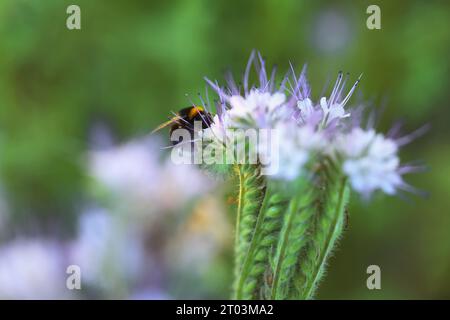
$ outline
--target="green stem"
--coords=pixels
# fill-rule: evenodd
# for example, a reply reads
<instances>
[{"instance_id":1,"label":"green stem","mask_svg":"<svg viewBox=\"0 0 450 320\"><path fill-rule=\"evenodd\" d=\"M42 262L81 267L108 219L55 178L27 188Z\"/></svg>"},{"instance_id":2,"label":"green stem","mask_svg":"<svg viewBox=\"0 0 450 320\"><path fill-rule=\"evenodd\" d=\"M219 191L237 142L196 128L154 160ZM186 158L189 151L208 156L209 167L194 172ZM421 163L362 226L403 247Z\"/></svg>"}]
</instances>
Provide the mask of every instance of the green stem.
<instances>
[{"instance_id":1,"label":"green stem","mask_svg":"<svg viewBox=\"0 0 450 320\"><path fill-rule=\"evenodd\" d=\"M281 240L280 248L278 256L276 258L274 275L273 276L272 288L271 295L271 299L276 299L278 284L280 276L280 272L286 250L289 237L290 230L292 226L293 217L298 210L298 205L299 201L298 197L294 197L291 201L289 207L287 221L287 226Z\"/></svg>"},{"instance_id":2,"label":"green stem","mask_svg":"<svg viewBox=\"0 0 450 320\"><path fill-rule=\"evenodd\" d=\"M341 233L346 204L348 197L348 184L337 166L330 159L325 159L309 179L298 180L296 185L291 186L296 192L278 193L284 189L279 189L277 184L267 185L265 178L261 176L259 166L237 165L236 170L239 180L239 190L236 219L234 299L268 298L275 299L311 299L322 276L326 261Z\"/></svg>"},{"instance_id":3,"label":"green stem","mask_svg":"<svg viewBox=\"0 0 450 320\"><path fill-rule=\"evenodd\" d=\"M345 200L345 196L347 185L346 178L342 178L342 181L339 190L338 202L333 215L332 222L329 229L325 242L325 250L320 250L320 254L314 269L313 275L310 279L306 284L306 288L305 292L304 299L311 299L318 282L319 281L326 261L334 245L335 241L340 235L341 227L340 223L342 220L344 212Z\"/></svg>"},{"instance_id":4,"label":"green stem","mask_svg":"<svg viewBox=\"0 0 450 320\"><path fill-rule=\"evenodd\" d=\"M237 249L239 238L240 223L241 217L244 188L243 187L243 176L241 170L238 168L236 168L237 173L239 180L239 189L238 198L237 213L236 218L235 239L235 249Z\"/></svg>"},{"instance_id":5,"label":"green stem","mask_svg":"<svg viewBox=\"0 0 450 320\"><path fill-rule=\"evenodd\" d=\"M236 218L235 260L235 271L234 292L233 297L238 299L242 298L243 287L243 283L247 275L250 262L247 261L249 249L253 250L252 247L252 238L254 237L256 225L261 225L262 221L258 221L259 214L265 194L266 188L266 182L263 176L261 176L259 165L252 165L242 164L236 166L235 170L239 178L239 190L237 211Z\"/></svg>"},{"instance_id":6,"label":"green stem","mask_svg":"<svg viewBox=\"0 0 450 320\"><path fill-rule=\"evenodd\" d=\"M270 197L270 192L266 191L263 202L259 211L255 227L250 244L248 251L243 264L242 269L239 276L238 285L236 291L236 299L243 299L243 289L245 281L249 273L253 260L254 256L260 237L262 230L263 223L265 216L266 209L269 197Z\"/></svg>"},{"instance_id":7,"label":"green stem","mask_svg":"<svg viewBox=\"0 0 450 320\"><path fill-rule=\"evenodd\" d=\"M241 256L239 248L240 240L240 234L241 222L243 206L245 190L244 185L244 174L239 166L235 166L235 171L238 177L239 188L236 218L235 239L235 245L234 249L235 259L235 272L234 270L235 278L237 279L240 273L241 263ZM235 280L234 286L236 287L236 280Z\"/></svg>"}]
</instances>

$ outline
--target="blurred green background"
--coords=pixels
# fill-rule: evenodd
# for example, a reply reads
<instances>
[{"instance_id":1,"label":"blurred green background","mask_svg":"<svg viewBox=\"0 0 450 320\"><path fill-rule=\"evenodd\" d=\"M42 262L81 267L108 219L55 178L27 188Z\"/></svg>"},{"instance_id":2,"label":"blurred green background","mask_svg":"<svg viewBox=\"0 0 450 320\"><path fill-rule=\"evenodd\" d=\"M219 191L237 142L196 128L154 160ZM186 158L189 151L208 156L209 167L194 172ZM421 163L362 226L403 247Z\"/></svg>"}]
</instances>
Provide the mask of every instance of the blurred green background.
<instances>
[{"instance_id":1,"label":"blurred green background","mask_svg":"<svg viewBox=\"0 0 450 320\"><path fill-rule=\"evenodd\" d=\"M318 298L388 298L450 298L450 105L450 4L446 1L303 1L299 0L219 1L128 1L2 0L0 6L0 185L11 216L11 222L20 233L56 232L50 227L58 223L58 236L70 237L81 204L87 195L87 179L82 158L89 146L92 128L98 122L110 127L119 143L148 133L171 112L189 104L188 93L194 97L205 90L204 76L222 81L224 69L230 68L237 76L242 72L252 48L260 50L270 65L275 63L284 73L290 60L298 69L307 62L313 98L319 99L327 79L332 81L339 70L349 71L354 79L363 72L359 94L377 106L386 106L377 128L385 132L397 119L405 120L407 133L428 122L432 130L404 149L401 155L405 162L419 160L428 164L430 171L406 178L415 186L428 192L429 198L410 196L408 200L383 196L364 202L354 199L350 212L349 228L330 262L328 274L320 289ZM382 272L382 291L366 289L366 267L372 264L380 265ZM74 3L81 7L82 30L66 29L66 7ZM369 30L366 26L366 7L377 3L381 9L382 30ZM229 297L225 286L214 297ZM5 241L11 236L6 233L0 239Z\"/></svg>"}]
</instances>

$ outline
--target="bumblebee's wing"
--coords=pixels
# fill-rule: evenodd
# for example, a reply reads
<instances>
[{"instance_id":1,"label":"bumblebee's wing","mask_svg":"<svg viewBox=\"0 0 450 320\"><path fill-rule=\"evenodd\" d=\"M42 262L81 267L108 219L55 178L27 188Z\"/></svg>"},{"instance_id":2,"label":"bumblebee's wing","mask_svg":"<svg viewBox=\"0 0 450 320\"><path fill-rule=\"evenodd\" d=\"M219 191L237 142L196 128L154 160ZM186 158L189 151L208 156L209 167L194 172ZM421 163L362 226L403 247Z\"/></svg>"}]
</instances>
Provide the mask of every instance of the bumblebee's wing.
<instances>
[{"instance_id":1,"label":"bumblebee's wing","mask_svg":"<svg viewBox=\"0 0 450 320\"><path fill-rule=\"evenodd\" d=\"M176 122L181 119L183 119L179 116L176 116L171 119L163 123L156 128L150 133L154 134L153 133L162 129Z\"/></svg>"}]
</instances>

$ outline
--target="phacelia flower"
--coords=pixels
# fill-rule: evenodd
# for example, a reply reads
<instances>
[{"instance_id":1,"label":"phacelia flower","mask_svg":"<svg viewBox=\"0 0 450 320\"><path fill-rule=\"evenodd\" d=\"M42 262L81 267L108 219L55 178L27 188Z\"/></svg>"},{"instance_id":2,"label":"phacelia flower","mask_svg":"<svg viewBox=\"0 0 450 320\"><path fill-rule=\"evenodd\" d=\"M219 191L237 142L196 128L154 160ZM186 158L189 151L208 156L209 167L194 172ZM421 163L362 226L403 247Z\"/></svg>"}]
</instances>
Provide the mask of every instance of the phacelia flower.
<instances>
[{"instance_id":1,"label":"phacelia flower","mask_svg":"<svg viewBox=\"0 0 450 320\"><path fill-rule=\"evenodd\" d=\"M215 115L211 124L209 127L203 130L199 134L203 139L217 142L221 144L226 144L228 137L228 130L230 127L230 121L228 113L227 113L222 116L224 117L219 117L219 115Z\"/></svg>"},{"instance_id":2,"label":"phacelia flower","mask_svg":"<svg viewBox=\"0 0 450 320\"><path fill-rule=\"evenodd\" d=\"M349 77L340 72L329 96L319 98L315 103L310 94L311 90L306 79L305 67L299 75L295 74L294 69L283 78L279 86L275 86L275 70L268 79L265 63L260 54L256 60L253 52L243 77L243 88L238 87L232 77L227 78L228 87L220 87L217 82L206 80L219 96L218 113L210 127L204 130L203 137L224 143L229 132L234 129L270 129L274 138L278 141L278 157L279 163L275 164L277 170L269 170L271 179L286 180L294 180L311 168L307 163L314 163L315 158L338 155L337 159L342 171L348 178L354 190L364 195L369 195L377 189L389 194L395 194L398 189L407 189L401 175L408 171L401 166L398 154L399 144L395 140L388 138L372 129L366 131L360 127L361 115L357 112L352 112L352 108L348 104L361 79L361 75L349 90L345 90ZM249 86L249 75L252 64L257 72L258 85ZM269 146L258 145L259 154L262 159Z\"/></svg>"},{"instance_id":3,"label":"phacelia flower","mask_svg":"<svg viewBox=\"0 0 450 320\"><path fill-rule=\"evenodd\" d=\"M324 147L325 139L322 133L317 131L311 126L303 126L299 127L293 120L288 122L278 122L274 128L274 139L277 139L278 151L278 162L272 161L269 165L276 166L281 166L281 169L275 170L271 167L268 172L274 172L273 178L291 181L297 178L302 172L305 165L314 153Z\"/></svg>"},{"instance_id":4,"label":"phacelia flower","mask_svg":"<svg viewBox=\"0 0 450 320\"><path fill-rule=\"evenodd\" d=\"M307 98L306 99L297 101L297 106L300 111L300 113L299 120L304 123L308 123L314 115L315 115L316 111L311 100L312 99Z\"/></svg>"},{"instance_id":5,"label":"phacelia flower","mask_svg":"<svg viewBox=\"0 0 450 320\"><path fill-rule=\"evenodd\" d=\"M278 108L282 107L285 102L286 98L285 94L280 92L271 93L262 91L257 89L252 89L249 94L244 97L239 95L234 95L229 98L229 103L231 107L228 114L235 127L245 127L249 125L256 125L257 127L264 128L270 126L273 120L273 118Z\"/></svg>"},{"instance_id":6,"label":"phacelia flower","mask_svg":"<svg viewBox=\"0 0 450 320\"><path fill-rule=\"evenodd\" d=\"M349 177L352 187L357 191L365 195L369 195L374 191L379 189L388 194L394 194L403 183L399 170L400 161L397 154L398 148L394 140L386 138L381 134L377 133L372 129L366 131L360 128L354 128L350 133L339 136L336 142L336 150L342 154L344 159L343 166L343 170Z\"/></svg>"},{"instance_id":7,"label":"phacelia flower","mask_svg":"<svg viewBox=\"0 0 450 320\"><path fill-rule=\"evenodd\" d=\"M219 159L222 154L238 155L236 162L217 162L219 168L225 163L225 172L231 172L238 181L237 189L235 243L235 275L233 298L238 299L311 299L324 272L324 266L344 228L351 188L366 197L378 190L390 195L402 190L414 190L403 181L402 175L416 170L411 166L402 166L398 155L399 147L410 141L416 134L394 140L393 134L383 135L363 122L362 108L352 108L349 102L360 81L360 76L349 90L346 85L350 75L345 76L340 72L330 94L314 99L306 79L305 67L298 76L293 69L282 80L279 85L275 84L275 71L271 72L269 77L261 55L252 53L243 77L242 86L238 86L231 76L227 76L227 86L223 87L216 82L206 80L219 97L216 106L217 114L208 128L203 129L198 150L213 160ZM256 73L257 83L249 86L249 74L253 64ZM232 138L236 132L244 134L237 140ZM209 148L218 144L222 149ZM239 158L239 151L244 151L244 156ZM214 166L214 161L206 164Z\"/></svg>"}]
</instances>

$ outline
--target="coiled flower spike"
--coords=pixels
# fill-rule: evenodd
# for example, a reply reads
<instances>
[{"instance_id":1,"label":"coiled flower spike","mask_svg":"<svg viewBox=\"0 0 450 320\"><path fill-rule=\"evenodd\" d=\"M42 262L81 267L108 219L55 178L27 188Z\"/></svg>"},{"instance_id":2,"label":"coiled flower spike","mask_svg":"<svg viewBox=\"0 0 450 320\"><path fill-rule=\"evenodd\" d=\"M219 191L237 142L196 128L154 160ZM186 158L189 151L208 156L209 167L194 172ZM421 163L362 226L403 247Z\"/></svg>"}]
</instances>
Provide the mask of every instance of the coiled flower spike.
<instances>
[{"instance_id":1,"label":"coiled flower spike","mask_svg":"<svg viewBox=\"0 0 450 320\"><path fill-rule=\"evenodd\" d=\"M392 195L404 190L414 190L403 179L403 174L416 171L417 167L401 165L398 153L400 146L409 141L410 137L395 139L377 132L372 128L362 128L359 114L348 105L361 77L346 91L349 76L340 72L329 96L320 98L316 103L310 96L311 91L306 79L306 67L297 77L293 68L282 80L280 86L275 86L275 69L268 75L262 56L253 52L245 70L242 88L238 87L231 76L227 76L227 87L222 87L216 82L205 79L218 96L217 114L210 126L201 132L201 142L220 145L225 153L235 146L235 141L229 144L235 130L270 130L270 145L264 140L248 141L244 138L236 141L256 153L257 162L232 162L237 182L237 197L234 299L312 299L324 273L326 263L343 231L347 204L351 189L368 199L376 190ZM258 85L250 85L249 81L252 65L256 73ZM268 157L267 150L276 152Z\"/></svg>"}]
</instances>

